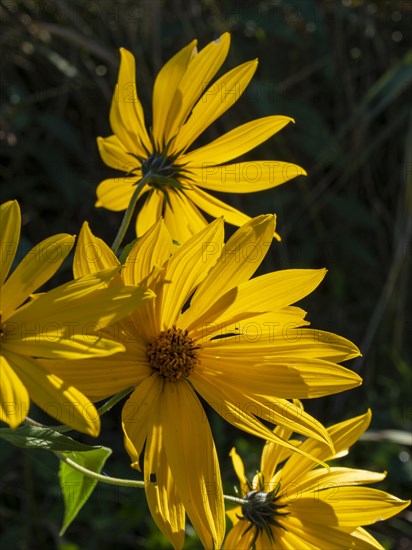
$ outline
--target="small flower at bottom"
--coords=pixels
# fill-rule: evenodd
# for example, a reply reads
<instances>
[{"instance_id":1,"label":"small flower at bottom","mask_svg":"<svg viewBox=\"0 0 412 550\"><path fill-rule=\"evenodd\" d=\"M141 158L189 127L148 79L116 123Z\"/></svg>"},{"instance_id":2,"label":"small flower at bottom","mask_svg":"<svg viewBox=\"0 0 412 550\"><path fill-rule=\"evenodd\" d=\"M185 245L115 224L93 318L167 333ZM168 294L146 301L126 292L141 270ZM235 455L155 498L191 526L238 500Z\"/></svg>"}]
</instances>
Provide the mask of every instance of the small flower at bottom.
<instances>
[{"instance_id":1,"label":"small flower at bottom","mask_svg":"<svg viewBox=\"0 0 412 550\"><path fill-rule=\"evenodd\" d=\"M59 234L42 241L27 254L10 275L10 270L16 255L20 234L21 219L19 205L15 200L1 204L0 211L1 236L0 241L1 264L0 269L0 419L14 429L23 422L29 411L30 399L56 419L82 432L97 436L100 429L100 419L95 407L87 397L55 373L52 360L45 369L35 358L59 359L64 357L73 360L110 355L125 350L124 345L90 331L88 327L103 328L123 317L153 296L153 292L140 288L123 286L116 289L101 289L109 280L118 275L118 269L111 269L81 278L39 295L31 295L55 274L72 248L75 238L66 234Z\"/></svg>"},{"instance_id":2,"label":"small flower at bottom","mask_svg":"<svg viewBox=\"0 0 412 550\"><path fill-rule=\"evenodd\" d=\"M242 461L234 448L230 453L236 473L239 479L245 504L226 512L234 525L227 535L224 546L225 550L274 549L280 550L301 549L355 550L384 549L363 527L391 517L407 507L411 502L401 500L383 491L357 486L380 481L385 478L385 474L343 467L318 468L313 462L292 451L268 441L263 449L260 470L250 484L246 477ZM369 425L371 414L367 414L337 424L328 429L335 448L335 456L317 441L310 438L303 442L291 439L297 449L304 450L325 461L346 453L348 448L356 441ZM292 430L274 428L283 437L292 437Z\"/></svg>"},{"instance_id":3,"label":"small flower at bottom","mask_svg":"<svg viewBox=\"0 0 412 550\"><path fill-rule=\"evenodd\" d=\"M110 111L110 124L114 135L98 139L98 147L103 161L112 168L125 172L125 176L103 180L97 188L97 206L116 211L125 210L128 206L137 184L143 177L147 180L142 192L148 195L137 217L136 228L139 237L162 216L173 238L182 243L206 226L207 222L200 210L215 218L223 215L228 223L239 226L250 220L249 216L223 202L207 192L246 193L273 188L306 172L300 166L276 160L253 161L227 164L265 141L293 120L286 116L268 116L249 122L230 131L207 145L188 151L199 135L237 101L248 85L257 67L257 60L251 60L233 69L211 84L213 79L227 56L230 42L230 36L227 32L198 52L194 41L182 49L163 66L156 79L153 92L153 120L151 130L147 131L142 107L137 94L134 55L122 47L119 73Z\"/></svg>"},{"instance_id":4,"label":"small flower at bottom","mask_svg":"<svg viewBox=\"0 0 412 550\"><path fill-rule=\"evenodd\" d=\"M185 511L205 548L220 548L225 530L225 515L220 470L213 438L199 395L226 420L242 430L294 449L293 445L273 432L259 419L286 427L319 441L327 448L332 447L331 438L323 426L288 399L298 397L313 397L334 393L357 386L362 381L356 374L335 363L357 356L359 352L354 344L338 336L306 328L305 312L292 304L313 291L325 275L325 270L287 270L268 274L249 280L264 258L274 234L274 216L259 216L241 227L225 244L223 219L216 220L183 244L176 247L163 221L159 220L134 246L125 261L121 276L126 284L138 284L143 278L157 296L121 322L120 337L127 350L110 358L92 359L79 365L61 361L55 365L62 376L76 384L87 396L96 401L131 387L135 389L123 407L122 418L125 446L134 468L141 469L140 458L145 443L143 468L149 508L158 526L177 549L181 548L184 540ZM103 242L95 237L86 224L80 235L74 261L75 276L82 276L92 269L119 265L119 261ZM248 331L251 326L260 328L259 337L253 339Z\"/></svg>"}]
</instances>

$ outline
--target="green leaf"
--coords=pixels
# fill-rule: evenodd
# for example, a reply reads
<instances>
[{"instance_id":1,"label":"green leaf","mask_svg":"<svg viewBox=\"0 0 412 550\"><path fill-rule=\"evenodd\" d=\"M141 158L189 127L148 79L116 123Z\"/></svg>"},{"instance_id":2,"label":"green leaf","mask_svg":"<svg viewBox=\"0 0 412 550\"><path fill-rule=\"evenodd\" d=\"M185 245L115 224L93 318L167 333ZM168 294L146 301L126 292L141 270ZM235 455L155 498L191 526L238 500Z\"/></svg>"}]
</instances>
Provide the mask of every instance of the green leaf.
<instances>
[{"instance_id":1,"label":"green leaf","mask_svg":"<svg viewBox=\"0 0 412 550\"><path fill-rule=\"evenodd\" d=\"M59 473L60 484L63 495L65 507L65 512L63 524L59 535L62 536L73 521L92 493L97 483L97 480L87 477L64 462L61 462ZM94 472L100 473L107 459L113 451L109 448L105 447L84 452L63 453L65 456L80 465Z\"/></svg>"},{"instance_id":2,"label":"green leaf","mask_svg":"<svg viewBox=\"0 0 412 550\"><path fill-rule=\"evenodd\" d=\"M136 243L139 239L140 238L136 238L126 245L124 247L119 257L119 260L122 265L124 264L129 254Z\"/></svg>"},{"instance_id":3,"label":"green leaf","mask_svg":"<svg viewBox=\"0 0 412 550\"><path fill-rule=\"evenodd\" d=\"M87 451L100 448L83 444L50 428L44 428L25 424L16 429L4 428L0 429L0 438L3 439L16 446L24 448L33 448L56 451Z\"/></svg>"}]
</instances>

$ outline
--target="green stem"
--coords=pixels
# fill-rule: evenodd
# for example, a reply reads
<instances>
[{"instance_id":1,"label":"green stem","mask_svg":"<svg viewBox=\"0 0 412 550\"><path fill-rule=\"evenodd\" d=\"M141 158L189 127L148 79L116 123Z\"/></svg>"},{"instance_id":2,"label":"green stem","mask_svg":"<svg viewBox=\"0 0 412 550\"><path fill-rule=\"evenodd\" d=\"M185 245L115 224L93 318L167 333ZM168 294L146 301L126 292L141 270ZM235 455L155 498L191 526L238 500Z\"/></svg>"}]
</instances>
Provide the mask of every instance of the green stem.
<instances>
[{"instance_id":1,"label":"green stem","mask_svg":"<svg viewBox=\"0 0 412 550\"><path fill-rule=\"evenodd\" d=\"M148 172L139 182L132 196L127 209L124 215L121 225L114 241L111 248L114 253L116 254L125 235L131 220L134 211L141 192L143 188L152 177L152 173Z\"/></svg>"},{"instance_id":2,"label":"green stem","mask_svg":"<svg viewBox=\"0 0 412 550\"><path fill-rule=\"evenodd\" d=\"M91 478L104 483L114 485L121 486L130 487L145 488L145 482L143 481L123 479L124 478L116 478L100 474L87 469L64 455L64 454L58 451L54 451L54 453L60 460L81 473L87 477Z\"/></svg>"},{"instance_id":3,"label":"green stem","mask_svg":"<svg viewBox=\"0 0 412 550\"><path fill-rule=\"evenodd\" d=\"M78 471L87 477L91 478L104 483L113 485L138 488L144 488L146 483L143 481L118 478L107 476L91 471L72 460L59 451L54 451L54 454L62 461L74 469ZM224 495L224 499L229 502L231 502L242 505L246 502L243 499L228 495Z\"/></svg>"}]
</instances>

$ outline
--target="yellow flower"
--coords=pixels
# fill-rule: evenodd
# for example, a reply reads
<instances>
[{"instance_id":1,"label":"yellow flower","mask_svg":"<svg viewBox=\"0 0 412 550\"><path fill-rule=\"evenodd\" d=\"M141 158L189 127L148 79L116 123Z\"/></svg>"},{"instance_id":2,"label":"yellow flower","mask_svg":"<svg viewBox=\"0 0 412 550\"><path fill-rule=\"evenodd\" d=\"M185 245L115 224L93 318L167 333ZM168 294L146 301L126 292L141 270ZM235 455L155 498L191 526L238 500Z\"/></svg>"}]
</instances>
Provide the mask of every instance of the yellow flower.
<instances>
[{"instance_id":1,"label":"yellow flower","mask_svg":"<svg viewBox=\"0 0 412 550\"><path fill-rule=\"evenodd\" d=\"M124 350L123 344L101 337L94 331L113 323L153 295L151 291L121 286L111 289L97 290L118 273L119 269L112 269L73 281L55 289L33 297L28 301L32 294L53 276L69 253L74 243L74 237L66 234L59 234L42 241L29 252L8 278L9 272L16 255L20 234L20 210L17 201L9 201L0 206L0 251L1 255L0 286L0 419L14 429L24 420L29 410L30 398L50 415L78 430L95 436L99 434L100 424L99 417L92 403L82 393L53 373L52 362L50 370L43 369L33 358L69 358L74 359L104 356Z\"/></svg>"},{"instance_id":2,"label":"yellow flower","mask_svg":"<svg viewBox=\"0 0 412 550\"><path fill-rule=\"evenodd\" d=\"M97 206L116 211L126 210L137 183L143 176L151 177L144 189L147 198L137 218L136 226L137 234L141 235L152 226L162 214L169 231L178 242L183 242L205 227L207 223L199 208L214 218L223 216L228 223L239 226L251 218L203 190L236 193L247 193L272 188L306 172L299 166L285 162L268 160L227 164L262 143L293 120L285 116L268 116L247 123L232 130L208 144L193 150L187 151L202 132L236 102L249 83L257 67L257 60L249 61L231 70L210 84L227 56L230 42L230 35L226 33L197 53L195 40L182 49L163 66L156 79L153 91L153 112L151 129L147 131L142 107L137 94L134 56L122 47L119 75L110 110L110 123L113 134L106 138L98 138L98 146L102 159L108 166L126 173L126 177L106 179L97 188Z\"/></svg>"},{"instance_id":3,"label":"yellow flower","mask_svg":"<svg viewBox=\"0 0 412 550\"><path fill-rule=\"evenodd\" d=\"M183 544L186 511L205 548L220 547L225 531L223 496L217 455L209 424L198 395L233 425L257 436L295 448L264 425L259 418L291 429L331 446L331 439L322 425L287 399L297 397L314 397L334 393L359 385L360 377L335 363L359 355L356 346L340 336L300 327L306 325L304 310L289 305L310 293L324 277L325 270L286 270L268 274L249 280L263 259L270 245L274 231L274 216L261 216L243 225L224 245L223 218L216 220L179 247L175 247L163 221L159 220L134 246L126 260L122 275L125 283L133 285L148 277L157 297L123 321L120 331L126 352L107 359L92 359L81 365L65 362L54 365L58 372L96 401L129 387L135 388L123 409L122 420L126 447L135 468L140 469L139 459L145 440L144 471L147 499L154 519L167 538L179 549ZM86 224L81 231L74 261L74 276L86 275L94 270L118 264L118 260L103 241L94 237Z\"/></svg>"},{"instance_id":4,"label":"yellow flower","mask_svg":"<svg viewBox=\"0 0 412 550\"><path fill-rule=\"evenodd\" d=\"M247 550L253 547L257 550L270 549L288 550L297 549L313 550L384 549L362 526L392 517L411 503L382 491L358 486L383 480L386 474L344 467L316 468L314 462L272 442L267 442L262 452L260 472L256 474L251 485L247 480L242 461L234 448L230 453L236 473L239 479L243 496L246 503L227 512L234 525L225 539L225 549ZM324 461L346 454L349 447L354 444L370 423L371 414L368 410L366 414L337 424L327 429L335 448L335 456L323 445L311 438L303 442L291 440L297 449L303 450ZM274 432L281 437L291 437L293 430L276 427Z\"/></svg>"}]
</instances>

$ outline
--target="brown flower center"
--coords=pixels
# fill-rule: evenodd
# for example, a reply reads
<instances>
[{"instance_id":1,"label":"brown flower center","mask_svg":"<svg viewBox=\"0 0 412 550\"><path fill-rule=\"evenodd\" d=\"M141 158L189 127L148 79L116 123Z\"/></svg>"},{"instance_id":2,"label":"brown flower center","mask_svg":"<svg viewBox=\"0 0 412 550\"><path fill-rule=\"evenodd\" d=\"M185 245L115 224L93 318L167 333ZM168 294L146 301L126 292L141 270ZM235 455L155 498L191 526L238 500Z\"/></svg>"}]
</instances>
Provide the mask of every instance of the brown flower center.
<instances>
[{"instance_id":1,"label":"brown flower center","mask_svg":"<svg viewBox=\"0 0 412 550\"><path fill-rule=\"evenodd\" d=\"M199 346L197 346L195 341L188 335L188 331L172 327L172 328L162 331L156 340L148 344L146 348L146 352L149 363L152 369L162 376L168 381L174 382L184 377L188 377L195 367L199 362L198 353Z\"/></svg>"}]
</instances>

